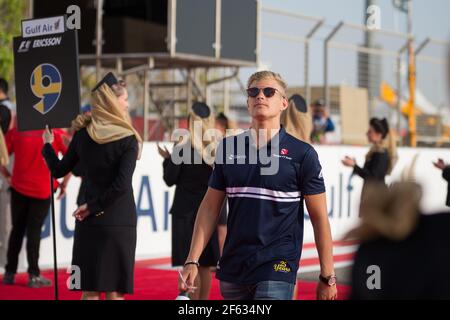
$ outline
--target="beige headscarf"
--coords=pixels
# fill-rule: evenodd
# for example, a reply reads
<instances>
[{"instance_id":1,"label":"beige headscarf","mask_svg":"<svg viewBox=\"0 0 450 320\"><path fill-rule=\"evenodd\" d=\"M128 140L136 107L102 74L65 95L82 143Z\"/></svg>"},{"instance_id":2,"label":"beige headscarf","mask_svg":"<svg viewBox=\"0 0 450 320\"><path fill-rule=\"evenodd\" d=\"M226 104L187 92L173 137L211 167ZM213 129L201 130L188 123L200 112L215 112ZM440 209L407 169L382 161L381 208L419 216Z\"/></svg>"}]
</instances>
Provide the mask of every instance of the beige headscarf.
<instances>
[{"instance_id":1,"label":"beige headscarf","mask_svg":"<svg viewBox=\"0 0 450 320\"><path fill-rule=\"evenodd\" d=\"M9 164L9 156L8 151L6 145L5 139L2 131L0 129L0 164L1 166L5 166Z\"/></svg>"},{"instance_id":2,"label":"beige headscarf","mask_svg":"<svg viewBox=\"0 0 450 320\"><path fill-rule=\"evenodd\" d=\"M414 230L417 225L419 218L420 202L422 195L422 190L419 184L409 181L404 181L392 184L389 188L380 183L372 182L367 184L365 191L362 195L360 206L361 221L359 226L349 232L344 239L356 239L363 242L372 240L381 237L396 241L400 241L406 239Z\"/></svg>"},{"instance_id":3,"label":"beige headscarf","mask_svg":"<svg viewBox=\"0 0 450 320\"><path fill-rule=\"evenodd\" d=\"M418 156L420 154L416 154L411 162L411 164L405 167L401 175L401 180L392 184L388 187L383 183L374 181L367 183L361 197L360 210L361 221L359 226L349 232L344 239L356 239L362 242L370 241L375 239L381 237L396 241L400 241L406 239L415 229L419 221L420 209L420 202L423 194L421 185L416 182L415 174Z\"/></svg>"},{"instance_id":4,"label":"beige headscarf","mask_svg":"<svg viewBox=\"0 0 450 320\"><path fill-rule=\"evenodd\" d=\"M85 127L90 137L98 144L103 144L119 140L129 136L134 135L138 141L139 145L139 150L138 159L140 159L142 148L142 139L139 134L132 125L131 120L128 114L124 114L119 105L117 97L111 88L105 83L92 93L92 115L79 115L72 123L72 127L77 131Z\"/></svg>"},{"instance_id":5,"label":"beige headscarf","mask_svg":"<svg viewBox=\"0 0 450 320\"><path fill-rule=\"evenodd\" d=\"M312 118L311 113L309 107L306 113L304 113L298 110L293 100L290 100L288 107L281 115L281 123L289 134L304 142L310 143L310 138L312 130Z\"/></svg>"}]
</instances>

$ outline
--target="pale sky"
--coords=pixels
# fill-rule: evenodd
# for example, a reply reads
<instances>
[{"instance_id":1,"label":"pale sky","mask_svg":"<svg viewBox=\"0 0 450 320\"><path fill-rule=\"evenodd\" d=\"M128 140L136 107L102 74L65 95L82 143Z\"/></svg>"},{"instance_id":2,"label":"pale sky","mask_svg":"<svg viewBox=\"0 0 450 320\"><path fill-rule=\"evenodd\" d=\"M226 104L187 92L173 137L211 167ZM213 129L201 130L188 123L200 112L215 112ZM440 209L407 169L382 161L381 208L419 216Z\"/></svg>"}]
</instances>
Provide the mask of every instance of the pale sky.
<instances>
[{"instance_id":1,"label":"pale sky","mask_svg":"<svg viewBox=\"0 0 450 320\"><path fill-rule=\"evenodd\" d=\"M365 0L262 0L262 7L276 8L313 17L324 18L325 22L311 41L310 52L309 72L311 85L323 86L324 39L340 21L363 25L365 21ZM302 86L304 82L304 63L303 44L281 40L273 39L263 35L261 39L261 51L260 62L267 68L281 73L285 78L290 86ZM416 46L428 37L443 41L447 41L450 37L450 0L413 0L413 33L415 37ZM418 88L433 105L448 105L445 65L417 61L417 82ZM330 52L329 65L329 80L332 85L343 84L357 86L358 76L358 56L354 51L332 48ZM304 36L313 23L262 12L262 33L273 32L293 36ZM378 0L374 2L380 7L381 26L382 30L394 31L406 34L407 26L406 14L394 8L391 0ZM393 86L396 82L396 56L383 56L380 62L381 79ZM347 44L358 45L363 44L363 33L354 31L350 29L343 29L336 38ZM399 37L387 37L378 39L377 44L394 52L404 44L404 39ZM443 60L446 56L446 47L441 45L430 45L422 54ZM241 75L244 80L254 69L243 69ZM403 86L406 86L406 66L403 71Z\"/></svg>"}]
</instances>

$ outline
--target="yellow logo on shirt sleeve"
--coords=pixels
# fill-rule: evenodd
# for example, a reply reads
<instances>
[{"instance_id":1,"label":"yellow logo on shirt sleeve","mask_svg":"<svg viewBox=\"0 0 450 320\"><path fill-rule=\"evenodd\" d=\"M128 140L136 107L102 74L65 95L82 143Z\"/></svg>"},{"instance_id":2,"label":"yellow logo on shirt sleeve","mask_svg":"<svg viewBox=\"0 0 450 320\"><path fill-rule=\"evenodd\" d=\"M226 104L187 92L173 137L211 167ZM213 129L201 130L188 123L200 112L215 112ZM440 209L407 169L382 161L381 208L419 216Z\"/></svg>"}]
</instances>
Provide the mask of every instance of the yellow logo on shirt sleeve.
<instances>
[{"instance_id":1,"label":"yellow logo on shirt sleeve","mask_svg":"<svg viewBox=\"0 0 450 320\"><path fill-rule=\"evenodd\" d=\"M281 261L277 264L273 264L275 265L273 267L275 272L280 272L287 273L291 272L291 268L288 266L286 261Z\"/></svg>"}]
</instances>

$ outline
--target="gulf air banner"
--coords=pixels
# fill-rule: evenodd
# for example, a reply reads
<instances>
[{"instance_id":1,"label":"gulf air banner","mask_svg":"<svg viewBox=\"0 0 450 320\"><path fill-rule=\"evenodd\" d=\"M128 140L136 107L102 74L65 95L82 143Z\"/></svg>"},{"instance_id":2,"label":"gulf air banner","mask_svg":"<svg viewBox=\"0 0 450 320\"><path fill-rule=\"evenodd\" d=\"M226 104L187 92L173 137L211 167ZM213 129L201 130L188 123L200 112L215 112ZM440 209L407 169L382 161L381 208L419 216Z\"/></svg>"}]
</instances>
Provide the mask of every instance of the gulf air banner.
<instances>
[{"instance_id":1,"label":"gulf air banner","mask_svg":"<svg viewBox=\"0 0 450 320\"><path fill-rule=\"evenodd\" d=\"M47 124L52 128L63 128L70 127L71 122L80 111L78 49L76 30L67 30L62 33L48 34L32 37L14 37L14 58L18 127L19 131L43 129Z\"/></svg>"}]
</instances>

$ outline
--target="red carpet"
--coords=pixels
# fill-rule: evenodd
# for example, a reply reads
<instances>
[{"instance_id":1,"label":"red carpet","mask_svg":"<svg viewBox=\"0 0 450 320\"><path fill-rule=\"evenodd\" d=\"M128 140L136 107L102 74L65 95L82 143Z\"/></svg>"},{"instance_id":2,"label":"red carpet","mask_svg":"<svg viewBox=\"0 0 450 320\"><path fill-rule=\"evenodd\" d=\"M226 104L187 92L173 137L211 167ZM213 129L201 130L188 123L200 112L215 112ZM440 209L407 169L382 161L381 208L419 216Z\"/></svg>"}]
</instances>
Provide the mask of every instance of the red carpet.
<instances>
[{"instance_id":1,"label":"red carpet","mask_svg":"<svg viewBox=\"0 0 450 320\"><path fill-rule=\"evenodd\" d=\"M178 272L171 270L166 270L150 269L137 262L135 272L135 294L126 296L126 300L173 300L178 295L177 286ZM13 286L6 286L0 283L0 300L52 300L54 297L53 293L54 291L53 287L48 288L32 289L27 287L28 274L18 274L16 277L16 284ZM81 297L79 292L72 292L67 289L66 282L69 275L63 270L59 270L58 279L59 296L61 300L77 300ZM315 300L315 294L316 282L312 282L300 281L298 288L298 300ZM210 299L217 300L221 300L219 289L218 280L214 278L212 284ZM350 290L350 286L338 285L339 299L344 299L348 297ZM53 279L53 271L46 271L41 273L49 279Z\"/></svg>"}]
</instances>

